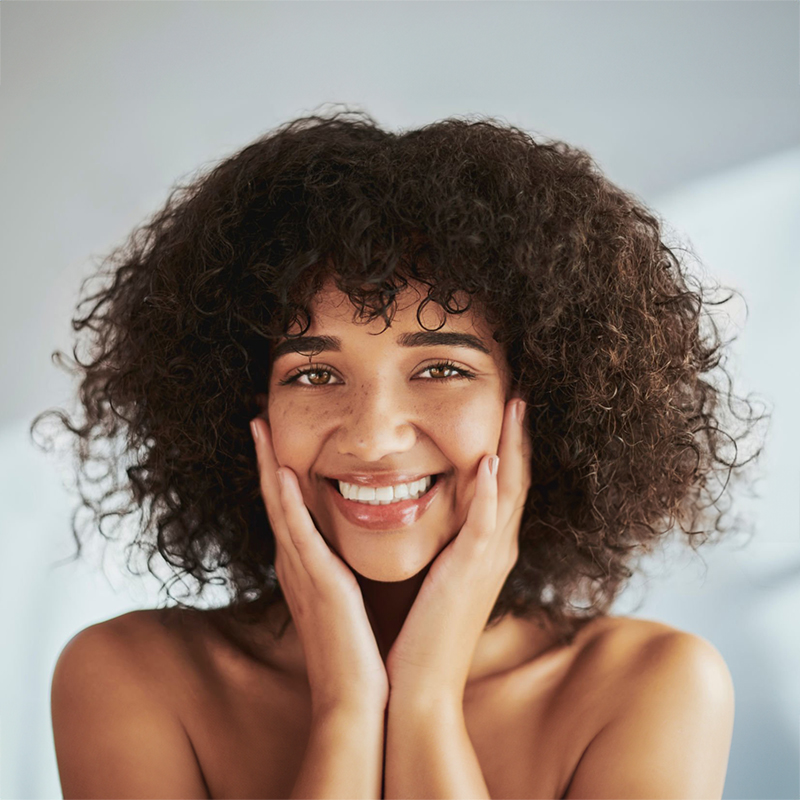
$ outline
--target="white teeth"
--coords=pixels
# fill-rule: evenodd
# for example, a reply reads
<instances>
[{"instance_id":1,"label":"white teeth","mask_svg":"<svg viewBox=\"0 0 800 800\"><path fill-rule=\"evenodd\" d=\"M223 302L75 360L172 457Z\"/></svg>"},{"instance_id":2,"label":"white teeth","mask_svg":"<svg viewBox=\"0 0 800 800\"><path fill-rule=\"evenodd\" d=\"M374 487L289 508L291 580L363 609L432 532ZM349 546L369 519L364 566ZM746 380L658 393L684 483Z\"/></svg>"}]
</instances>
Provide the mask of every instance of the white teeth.
<instances>
[{"instance_id":1,"label":"white teeth","mask_svg":"<svg viewBox=\"0 0 800 800\"><path fill-rule=\"evenodd\" d=\"M338 481L339 488L343 497L354 501L372 505L381 505L390 504L405 499L415 499L427 492L432 483L432 475L413 482L381 487L366 487L347 483L343 481Z\"/></svg>"},{"instance_id":2,"label":"white teeth","mask_svg":"<svg viewBox=\"0 0 800 800\"><path fill-rule=\"evenodd\" d=\"M393 489L390 485L385 487L376 487L374 493L374 499L381 501L389 501L393 499ZM372 499L370 498L364 498L367 499Z\"/></svg>"},{"instance_id":3,"label":"white teeth","mask_svg":"<svg viewBox=\"0 0 800 800\"><path fill-rule=\"evenodd\" d=\"M359 501L372 500L376 500L376 492L375 488L371 487L365 487L361 486L356 488L355 496L351 498Z\"/></svg>"}]
</instances>

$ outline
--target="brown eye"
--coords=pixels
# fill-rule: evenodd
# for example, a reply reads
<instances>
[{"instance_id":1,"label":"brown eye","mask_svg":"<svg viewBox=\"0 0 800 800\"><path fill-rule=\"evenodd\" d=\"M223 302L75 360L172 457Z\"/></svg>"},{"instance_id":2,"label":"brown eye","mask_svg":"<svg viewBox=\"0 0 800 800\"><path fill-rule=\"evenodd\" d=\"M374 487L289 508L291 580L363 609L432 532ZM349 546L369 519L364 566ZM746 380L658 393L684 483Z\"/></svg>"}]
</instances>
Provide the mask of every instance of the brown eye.
<instances>
[{"instance_id":1,"label":"brown eye","mask_svg":"<svg viewBox=\"0 0 800 800\"><path fill-rule=\"evenodd\" d=\"M326 385L327 380L319 381L315 380L315 376L324 376L329 379L331 374L330 372L323 370L317 370L303 373L309 377L309 380L312 385Z\"/></svg>"},{"instance_id":2,"label":"brown eye","mask_svg":"<svg viewBox=\"0 0 800 800\"><path fill-rule=\"evenodd\" d=\"M444 372L448 371L453 372L452 368L441 365L435 365L437 366L429 367L427 371L434 377L444 378L449 376L444 375ZM439 373L438 375L434 373Z\"/></svg>"},{"instance_id":3,"label":"brown eye","mask_svg":"<svg viewBox=\"0 0 800 800\"><path fill-rule=\"evenodd\" d=\"M442 382L462 378L471 379L475 377L474 373L449 362L439 362L428 366L421 372L429 373L434 381ZM443 374L447 372L451 374ZM433 373L439 373L438 375Z\"/></svg>"},{"instance_id":4,"label":"brown eye","mask_svg":"<svg viewBox=\"0 0 800 800\"><path fill-rule=\"evenodd\" d=\"M295 373L284 380L279 382L281 385L296 384L300 386L311 387L323 387L336 384L331 383L330 379L334 373L323 366L311 365ZM306 376L308 376L308 382L297 380Z\"/></svg>"}]
</instances>

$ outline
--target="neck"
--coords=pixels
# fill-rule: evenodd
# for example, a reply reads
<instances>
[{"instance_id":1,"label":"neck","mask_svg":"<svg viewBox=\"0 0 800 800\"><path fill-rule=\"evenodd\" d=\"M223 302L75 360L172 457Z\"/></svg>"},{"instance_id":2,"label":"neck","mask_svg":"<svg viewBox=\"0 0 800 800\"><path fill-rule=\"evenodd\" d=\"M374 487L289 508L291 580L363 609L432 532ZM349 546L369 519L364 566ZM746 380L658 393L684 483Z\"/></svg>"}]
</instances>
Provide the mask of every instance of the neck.
<instances>
[{"instance_id":1,"label":"neck","mask_svg":"<svg viewBox=\"0 0 800 800\"><path fill-rule=\"evenodd\" d=\"M363 595L366 610L382 657L385 661L391 648L401 629L430 567L430 563L417 574L405 580L396 582L385 582L373 580L355 573Z\"/></svg>"},{"instance_id":2,"label":"neck","mask_svg":"<svg viewBox=\"0 0 800 800\"><path fill-rule=\"evenodd\" d=\"M552 650L558 641L548 622L518 619L508 615L483 633L476 649L470 671L469 683L528 662ZM384 662L400 631L429 570L429 564L418 574L404 581L387 583L366 578L354 572L363 594L366 611ZM288 608L282 603L269 609L265 620L270 633L266 641L261 641L259 653L265 662L276 665L290 672L306 674L304 650L292 621L284 639L276 646L274 634L287 617Z\"/></svg>"}]
</instances>

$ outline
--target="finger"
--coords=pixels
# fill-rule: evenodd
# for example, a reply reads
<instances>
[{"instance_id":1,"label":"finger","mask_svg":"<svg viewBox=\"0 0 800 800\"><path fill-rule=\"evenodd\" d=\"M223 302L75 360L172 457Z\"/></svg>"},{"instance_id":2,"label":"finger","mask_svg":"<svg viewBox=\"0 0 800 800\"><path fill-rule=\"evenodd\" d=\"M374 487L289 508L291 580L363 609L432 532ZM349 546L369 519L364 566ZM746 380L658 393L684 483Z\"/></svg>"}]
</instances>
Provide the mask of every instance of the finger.
<instances>
[{"instance_id":1,"label":"finger","mask_svg":"<svg viewBox=\"0 0 800 800\"><path fill-rule=\"evenodd\" d=\"M497 527L498 493L498 474L492 475L490 471L490 461L498 456L487 455L483 457L479 465L476 490L468 511L466 521L462 532L467 532L473 541L492 541Z\"/></svg>"},{"instance_id":2,"label":"finger","mask_svg":"<svg viewBox=\"0 0 800 800\"><path fill-rule=\"evenodd\" d=\"M259 470L261 488L270 511L280 505L279 498L280 494L278 482L275 473L279 466L272 445L270 428L263 420L256 416L250 423L253 435Z\"/></svg>"},{"instance_id":3,"label":"finger","mask_svg":"<svg viewBox=\"0 0 800 800\"><path fill-rule=\"evenodd\" d=\"M306 571L313 575L318 575L328 567L331 554L327 544L317 530L306 506L296 476L292 470L283 466L280 471L284 478L281 496L283 510L290 537L297 553Z\"/></svg>"},{"instance_id":4,"label":"finger","mask_svg":"<svg viewBox=\"0 0 800 800\"><path fill-rule=\"evenodd\" d=\"M282 546L289 566L296 569L300 566L300 560L291 538L281 499L281 492L276 472L279 467L272 444L271 435L268 424L262 419L257 417L251 423L258 463L261 493L264 500L269 520L276 542Z\"/></svg>"},{"instance_id":5,"label":"finger","mask_svg":"<svg viewBox=\"0 0 800 800\"><path fill-rule=\"evenodd\" d=\"M500 458L500 467L498 477L498 498L499 506L498 515L500 520L508 520L517 509L524 503L530 484L530 439L524 420L525 404L516 398L508 403L505 410L503 426L498 451ZM520 404L520 418L516 416L517 404Z\"/></svg>"}]
</instances>

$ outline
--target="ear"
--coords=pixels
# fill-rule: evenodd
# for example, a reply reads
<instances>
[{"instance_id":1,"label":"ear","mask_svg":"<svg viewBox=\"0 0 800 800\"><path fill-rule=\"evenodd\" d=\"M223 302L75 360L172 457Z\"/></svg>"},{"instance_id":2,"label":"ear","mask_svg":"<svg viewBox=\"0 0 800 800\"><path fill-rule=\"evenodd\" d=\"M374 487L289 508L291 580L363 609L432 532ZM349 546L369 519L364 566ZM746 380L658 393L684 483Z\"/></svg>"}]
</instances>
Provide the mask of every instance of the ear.
<instances>
[{"instance_id":1,"label":"ear","mask_svg":"<svg viewBox=\"0 0 800 800\"><path fill-rule=\"evenodd\" d=\"M506 403L514 399L523 399L521 391L518 387L512 387L510 390L506 399Z\"/></svg>"}]
</instances>

